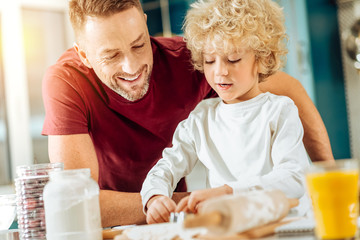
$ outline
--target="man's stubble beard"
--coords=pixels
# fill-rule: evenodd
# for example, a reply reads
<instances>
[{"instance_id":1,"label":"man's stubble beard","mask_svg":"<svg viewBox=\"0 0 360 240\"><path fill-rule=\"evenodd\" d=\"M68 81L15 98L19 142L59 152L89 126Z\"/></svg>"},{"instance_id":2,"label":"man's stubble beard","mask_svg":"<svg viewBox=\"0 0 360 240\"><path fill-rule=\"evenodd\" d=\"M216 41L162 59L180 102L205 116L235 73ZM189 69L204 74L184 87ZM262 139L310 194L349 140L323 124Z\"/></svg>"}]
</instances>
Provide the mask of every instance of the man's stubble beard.
<instances>
[{"instance_id":1,"label":"man's stubble beard","mask_svg":"<svg viewBox=\"0 0 360 240\"><path fill-rule=\"evenodd\" d=\"M144 83L141 87L141 90L135 92L123 90L124 89L118 88L116 89L112 88L115 92L127 100L133 102L138 100L144 97L148 91L149 89L149 84L152 72L152 64L149 68L148 74Z\"/></svg>"},{"instance_id":2,"label":"man's stubble beard","mask_svg":"<svg viewBox=\"0 0 360 240\"><path fill-rule=\"evenodd\" d=\"M147 66L149 66L149 68L148 73L146 77L146 81L144 83L141 87L140 92L138 91L134 92L125 90L120 87L117 87L111 84L111 82L110 82L109 86L111 89L122 97L131 102L134 102L144 97L149 90L151 74L152 72L153 66L152 64Z\"/></svg>"},{"instance_id":3,"label":"man's stubble beard","mask_svg":"<svg viewBox=\"0 0 360 240\"><path fill-rule=\"evenodd\" d=\"M116 92L121 96L127 100L133 102L138 100L145 96L145 95L148 91L149 87L149 83L150 75L147 80L141 88L141 90L139 93L138 91L134 93L132 92L128 92L122 89L114 90Z\"/></svg>"}]
</instances>

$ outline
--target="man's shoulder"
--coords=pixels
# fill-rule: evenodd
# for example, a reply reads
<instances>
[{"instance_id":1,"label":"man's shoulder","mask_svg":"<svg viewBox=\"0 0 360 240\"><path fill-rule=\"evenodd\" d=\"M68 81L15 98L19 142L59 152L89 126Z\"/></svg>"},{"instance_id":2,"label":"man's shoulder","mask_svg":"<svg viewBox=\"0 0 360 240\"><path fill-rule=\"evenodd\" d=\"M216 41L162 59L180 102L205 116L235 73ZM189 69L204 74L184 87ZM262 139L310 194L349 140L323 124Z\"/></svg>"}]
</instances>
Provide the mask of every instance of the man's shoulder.
<instances>
[{"instance_id":1,"label":"man's shoulder","mask_svg":"<svg viewBox=\"0 0 360 240\"><path fill-rule=\"evenodd\" d=\"M74 48L69 48L61 55L54 65L55 66L64 65L79 66L83 65L79 57Z\"/></svg>"},{"instance_id":2,"label":"man's shoulder","mask_svg":"<svg viewBox=\"0 0 360 240\"><path fill-rule=\"evenodd\" d=\"M91 75L91 73L87 67L82 63L76 52L73 48L69 48L62 54L56 62L47 69L44 78L46 80L49 78L53 78L54 76L66 79L68 80L80 78L84 76Z\"/></svg>"},{"instance_id":3,"label":"man's shoulder","mask_svg":"<svg viewBox=\"0 0 360 240\"><path fill-rule=\"evenodd\" d=\"M74 94L71 96L80 95L85 99L86 95L94 93L95 91L102 92L98 83L96 75L93 70L88 68L82 63L77 54L75 50L71 49L66 50L55 63L47 69L43 77L42 88L43 86L43 91L54 96L63 94L67 95Z\"/></svg>"}]
</instances>

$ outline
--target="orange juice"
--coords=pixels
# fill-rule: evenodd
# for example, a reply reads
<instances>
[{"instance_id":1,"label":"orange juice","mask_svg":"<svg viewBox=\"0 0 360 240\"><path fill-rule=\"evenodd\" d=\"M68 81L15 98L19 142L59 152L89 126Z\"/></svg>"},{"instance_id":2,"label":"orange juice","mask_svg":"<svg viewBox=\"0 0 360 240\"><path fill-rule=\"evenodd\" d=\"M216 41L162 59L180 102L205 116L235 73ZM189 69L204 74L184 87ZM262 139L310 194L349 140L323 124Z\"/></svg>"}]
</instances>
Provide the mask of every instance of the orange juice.
<instances>
[{"instance_id":1,"label":"orange juice","mask_svg":"<svg viewBox=\"0 0 360 240\"><path fill-rule=\"evenodd\" d=\"M352 169L333 170L318 172L310 172L306 174L306 180L309 193L312 201L316 225L316 234L319 239L335 239L350 238L355 236L357 231L358 203L358 186L359 172L356 168Z\"/></svg>"}]
</instances>

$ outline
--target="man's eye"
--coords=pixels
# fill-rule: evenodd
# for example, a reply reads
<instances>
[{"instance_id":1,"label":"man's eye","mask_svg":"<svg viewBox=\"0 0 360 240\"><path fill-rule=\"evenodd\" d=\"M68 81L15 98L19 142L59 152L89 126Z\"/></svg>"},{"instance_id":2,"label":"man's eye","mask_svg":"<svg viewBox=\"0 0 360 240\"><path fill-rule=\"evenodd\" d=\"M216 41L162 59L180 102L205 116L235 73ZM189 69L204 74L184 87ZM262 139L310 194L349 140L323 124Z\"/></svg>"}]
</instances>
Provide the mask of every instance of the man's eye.
<instances>
[{"instance_id":1,"label":"man's eye","mask_svg":"<svg viewBox=\"0 0 360 240\"><path fill-rule=\"evenodd\" d=\"M112 55L105 58L105 60L111 60L117 57L118 55L118 53L116 53Z\"/></svg>"},{"instance_id":2,"label":"man's eye","mask_svg":"<svg viewBox=\"0 0 360 240\"><path fill-rule=\"evenodd\" d=\"M232 63L236 63L242 60L241 59L241 58L233 60L228 59L228 62Z\"/></svg>"},{"instance_id":3,"label":"man's eye","mask_svg":"<svg viewBox=\"0 0 360 240\"><path fill-rule=\"evenodd\" d=\"M140 45L133 46L133 48L138 49L139 49L143 47L144 47L145 43L144 43Z\"/></svg>"}]
</instances>

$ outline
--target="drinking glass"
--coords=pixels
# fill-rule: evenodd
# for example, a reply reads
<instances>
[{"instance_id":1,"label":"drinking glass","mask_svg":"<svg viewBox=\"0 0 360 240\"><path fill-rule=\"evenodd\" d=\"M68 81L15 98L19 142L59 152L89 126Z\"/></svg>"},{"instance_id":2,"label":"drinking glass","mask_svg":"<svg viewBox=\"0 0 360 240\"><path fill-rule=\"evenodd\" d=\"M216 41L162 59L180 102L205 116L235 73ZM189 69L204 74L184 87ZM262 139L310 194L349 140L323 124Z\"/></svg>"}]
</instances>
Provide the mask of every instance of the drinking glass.
<instances>
[{"instance_id":1,"label":"drinking glass","mask_svg":"<svg viewBox=\"0 0 360 240\"><path fill-rule=\"evenodd\" d=\"M306 182L309 194L311 198L314 214L316 226L315 229L316 235L318 239L343 239L354 238L357 233L357 223L359 203L359 164L358 160L349 159L347 160L337 160L334 162L322 162L311 165L306 172Z\"/></svg>"}]
</instances>

